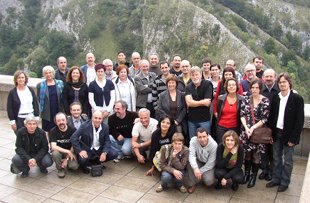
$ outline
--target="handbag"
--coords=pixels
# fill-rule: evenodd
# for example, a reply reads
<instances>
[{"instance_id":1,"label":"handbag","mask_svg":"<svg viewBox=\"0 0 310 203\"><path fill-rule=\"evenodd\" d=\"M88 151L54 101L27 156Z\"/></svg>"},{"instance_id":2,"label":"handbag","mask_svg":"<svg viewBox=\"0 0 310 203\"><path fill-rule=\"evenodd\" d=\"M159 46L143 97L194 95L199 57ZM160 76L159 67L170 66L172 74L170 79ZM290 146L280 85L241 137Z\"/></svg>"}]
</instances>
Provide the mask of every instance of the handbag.
<instances>
[{"instance_id":1,"label":"handbag","mask_svg":"<svg viewBox=\"0 0 310 203\"><path fill-rule=\"evenodd\" d=\"M267 144L271 143L272 139L272 130L270 128L263 126L258 128L257 128L253 130L252 135L250 137L250 141L255 144ZM251 110L251 114L254 125L256 122L255 123L254 111L254 105L252 105L253 103L253 98L251 97L252 104L250 104Z\"/></svg>"},{"instance_id":2,"label":"handbag","mask_svg":"<svg viewBox=\"0 0 310 203\"><path fill-rule=\"evenodd\" d=\"M102 176L103 172L103 170L101 164L97 164L99 165L92 165L91 168L91 176L94 177Z\"/></svg>"},{"instance_id":3,"label":"handbag","mask_svg":"<svg viewBox=\"0 0 310 203\"><path fill-rule=\"evenodd\" d=\"M161 155L161 150L160 150L156 152L154 157L153 159L153 163L156 168L160 173L161 171L160 165ZM166 148L165 156L167 159L169 155L168 146L167 144L163 146Z\"/></svg>"}]
</instances>

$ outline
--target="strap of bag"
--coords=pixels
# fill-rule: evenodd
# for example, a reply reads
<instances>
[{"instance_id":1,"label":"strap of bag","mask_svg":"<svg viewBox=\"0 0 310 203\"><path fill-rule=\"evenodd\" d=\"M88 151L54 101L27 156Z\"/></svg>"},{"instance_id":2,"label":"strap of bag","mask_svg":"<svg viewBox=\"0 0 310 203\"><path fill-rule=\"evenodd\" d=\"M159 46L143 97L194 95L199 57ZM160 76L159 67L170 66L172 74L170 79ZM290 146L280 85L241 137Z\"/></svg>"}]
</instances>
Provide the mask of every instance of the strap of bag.
<instances>
[{"instance_id":1,"label":"strap of bag","mask_svg":"<svg viewBox=\"0 0 310 203\"><path fill-rule=\"evenodd\" d=\"M250 102L251 116L253 121L253 125L257 124L256 123L254 113L254 103L253 98L254 97L250 96Z\"/></svg>"}]
</instances>

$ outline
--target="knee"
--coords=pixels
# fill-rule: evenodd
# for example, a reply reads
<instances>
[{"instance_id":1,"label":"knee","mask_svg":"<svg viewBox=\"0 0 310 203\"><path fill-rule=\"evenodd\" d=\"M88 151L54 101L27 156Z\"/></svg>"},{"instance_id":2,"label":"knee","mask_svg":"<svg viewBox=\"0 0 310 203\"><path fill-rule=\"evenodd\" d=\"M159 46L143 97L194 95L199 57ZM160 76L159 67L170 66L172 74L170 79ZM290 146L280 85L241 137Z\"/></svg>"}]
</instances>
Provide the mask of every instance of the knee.
<instances>
[{"instance_id":1,"label":"knee","mask_svg":"<svg viewBox=\"0 0 310 203\"><path fill-rule=\"evenodd\" d=\"M123 145L122 149L122 153L126 156L132 155L132 153L131 146L125 146Z\"/></svg>"},{"instance_id":2,"label":"knee","mask_svg":"<svg viewBox=\"0 0 310 203\"><path fill-rule=\"evenodd\" d=\"M78 164L77 160L72 160L74 161L69 161L68 168L72 169L73 170L77 170L79 168L79 164Z\"/></svg>"},{"instance_id":3,"label":"knee","mask_svg":"<svg viewBox=\"0 0 310 203\"><path fill-rule=\"evenodd\" d=\"M214 175L216 179L222 179L225 175L226 174L224 170L222 169L215 169Z\"/></svg>"},{"instance_id":4,"label":"knee","mask_svg":"<svg viewBox=\"0 0 310 203\"><path fill-rule=\"evenodd\" d=\"M50 155L48 154L46 154L41 161L41 165L45 167L48 167L52 165L53 163L53 161Z\"/></svg>"},{"instance_id":5,"label":"knee","mask_svg":"<svg viewBox=\"0 0 310 203\"><path fill-rule=\"evenodd\" d=\"M54 160L61 159L62 158L62 154L58 151L53 151L52 154L52 159Z\"/></svg>"},{"instance_id":6,"label":"knee","mask_svg":"<svg viewBox=\"0 0 310 203\"><path fill-rule=\"evenodd\" d=\"M163 171L161 175L161 181L166 182L164 183L168 183L172 178L172 175L169 173L165 171Z\"/></svg>"},{"instance_id":7,"label":"knee","mask_svg":"<svg viewBox=\"0 0 310 203\"><path fill-rule=\"evenodd\" d=\"M212 174L205 174L207 173L203 174L203 182L206 186L210 186L214 184L215 182L215 178L214 173Z\"/></svg>"},{"instance_id":8,"label":"knee","mask_svg":"<svg viewBox=\"0 0 310 203\"><path fill-rule=\"evenodd\" d=\"M12 159L12 163L17 166L20 166L24 164L23 160L22 160L18 154L16 154Z\"/></svg>"}]
</instances>

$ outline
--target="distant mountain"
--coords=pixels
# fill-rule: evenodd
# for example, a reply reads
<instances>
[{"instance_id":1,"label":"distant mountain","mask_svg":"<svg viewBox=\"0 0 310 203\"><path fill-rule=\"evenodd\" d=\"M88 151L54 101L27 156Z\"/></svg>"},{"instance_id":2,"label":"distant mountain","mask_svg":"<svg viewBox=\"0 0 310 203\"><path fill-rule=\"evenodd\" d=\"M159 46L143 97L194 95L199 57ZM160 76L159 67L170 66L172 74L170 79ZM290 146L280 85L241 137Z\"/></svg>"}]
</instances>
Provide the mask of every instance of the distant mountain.
<instances>
[{"instance_id":1,"label":"distant mountain","mask_svg":"<svg viewBox=\"0 0 310 203\"><path fill-rule=\"evenodd\" d=\"M55 66L56 58L61 55L67 56L69 65L81 65L85 63L85 54L90 51L94 53L99 63L106 57L115 60L117 51L124 50L127 54L127 59L130 60L130 54L134 51L138 51L146 58L149 53L158 52L162 60L170 60L172 55L178 53L185 59L189 59L192 63L200 66L202 58L207 57L223 66L227 59L231 58L235 60L240 71L256 55L262 56L265 60L266 67L273 67L277 72L288 71L294 79L295 89L304 96L306 101L310 101L309 79L310 75L310 35L309 31L310 25L309 3L305 0L292 1L288 0L269 1L265 0L215 0L211 1L201 0L103 0L0 0L0 71L5 74L13 74L17 68L27 68L33 76L41 76L41 70L44 65L50 64Z\"/></svg>"}]
</instances>

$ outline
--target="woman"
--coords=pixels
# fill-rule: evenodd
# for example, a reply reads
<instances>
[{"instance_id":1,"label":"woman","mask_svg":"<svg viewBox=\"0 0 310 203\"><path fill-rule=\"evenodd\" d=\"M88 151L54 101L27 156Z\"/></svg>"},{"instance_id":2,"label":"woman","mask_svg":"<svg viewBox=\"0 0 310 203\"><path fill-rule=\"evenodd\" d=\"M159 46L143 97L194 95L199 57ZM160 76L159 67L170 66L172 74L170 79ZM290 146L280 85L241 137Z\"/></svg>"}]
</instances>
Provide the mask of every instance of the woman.
<instances>
[{"instance_id":1,"label":"woman","mask_svg":"<svg viewBox=\"0 0 310 203\"><path fill-rule=\"evenodd\" d=\"M226 92L226 88L224 88L225 83L228 79L233 78L235 78L236 80L235 71L232 67L225 67L223 71L222 78L219 82L217 86L217 87L213 102L213 113L216 119L218 116L218 111L217 107L218 99L219 95L225 94ZM242 84L238 84L239 88L238 87L237 93L242 96L243 94ZM236 133L240 134L239 132Z\"/></svg>"},{"instance_id":2,"label":"woman","mask_svg":"<svg viewBox=\"0 0 310 203\"><path fill-rule=\"evenodd\" d=\"M202 65L202 73L203 77L205 80L209 80L211 76L210 70L211 64L211 60L205 58L204 60L203 58Z\"/></svg>"},{"instance_id":3,"label":"woman","mask_svg":"<svg viewBox=\"0 0 310 203\"><path fill-rule=\"evenodd\" d=\"M223 134L227 131L229 130L233 130L238 134L240 134L240 129L241 125L240 120L240 109L243 97L237 94L239 87L237 82L235 78L231 78L227 80L226 81L224 86L226 94L222 95L219 96L217 104L218 113L217 114L217 122L216 135L216 139L218 143L221 143Z\"/></svg>"},{"instance_id":4,"label":"woman","mask_svg":"<svg viewBox=\"0 0 310 203\"><path fill-rule=\"evenodd\" d=\"M212 82L214 94L212 95L215 95L217 87L218 84L221 78L220 75L220 65L218 64L212 64L210 68L211 74L211 78L209 80Z\"/></svg>"},{"instance_id":5,"label":"woman","mask_svg":"<svg viewBox=\"0 0 310 203\"><path fill-rule=\"evenodd\" d=\"M118 76L113 82L115 86L116 97L116 101L121 100L126 101L126 102L128 105L128 110L131 111L136 111L136 93L134 81L129 75L128 77L129 71L129 70L127 66L125 65L119 65L116 69L116 73Z\"/></svg>"},{"instance_id":6,"label":"woman","mask_svg":"<svg viewBox=\"0 0 310 203\"><path fill-rule=\"evenodd\" d=\"M178 132L182 132L182 128L186 122L183 122L186 114L186 105L185 101L184 94L177 90L178 82L178 77L172 74L167 77L166 82L167 90L166 90L159 95L157 114L157 119L161 118L162 117L167 116L171 117L174 121L175 125L177 126Z\"/></svg>"},{"instance_id":7,"label":"woman","mask_svg":"<svg viewBox=\"0 0 310 203\"><path fill-rule=\"evenodd\" d=\"M172 119L167 116L161 118L158 123L157 130L154 131L151 138L151 143L149 159L152 161L157 151L159 151L161 147L162 146L166 144L170 144L172 139L172 135L175 133L175 129L174 122ZM152 167L147 171L146 175L153 175L153 174L155 170L155 166L153 164Z\"/></svg>"},{"instance_id":8,"label":"woman","mask_svg":"<svg viewBox=\"0 0 310 203\"><path fill-rule=\"evenodd\" d=\"M160 192L164 190L168 187L168 183L172 180L174 179L175 181L176 186L182 193L186 193L187 191L185 187L183 185L183 179L185 171L189 156L189 150L184 144L184 138L182 134L180 133L175 133L172 138L172 144L167 146L168 147L163 146L160 151L161 155L160 166L162 172L161 173L161 184L156 190L156 192Z\"/></svg>"},{"instance_id":9,"label":"woman","mask_svg":"<svg viewBox=\"0 0 310 203\"><path fill-rule=\"evenodd\" d=\"M24 121L26 117L33 115L39 120L39 107L37 98L35 94L35 92L32 87L27 86L28 81L28 77L24 71L18 70L14 73L14 81L15 87L9 92L7 102L7 112L11 127L14 132L15 132L19 129L24 126Z\"/></svg>"},{"instance_id":10,"label":"woman","mask_svg":"<svg viewBox=\"0 0 310 203\"><path fill-rule=\"evenodd\" d=\"M44 78L46 79L37 85L37 92L38 98L40 105L40 109L42 121L42 129L47 132L48 132L52 129L51 128L55 127L54 118L54 117L57 113L62 111L62 106L60 100L63 88L63 81L54 79L55 75L55 71L53 67L51 66L45 66L42 70Z\"/></svg>"},{"instance_id":11,"label":"woman","mask_svg":"<svg viewBox=\"0 0 310 203\"><path fill-rule=\"evenodd\" d=\"M245 151L245 173L243 182L245 183L249 182L247 186L249 188L255 186L256 178L261 160L261 154L265 153L266 146L263 144L255 144L250 141L250 137L255 129L263 126L267 121L269 114L269 99L260 94L262 87L262 82L258 79L254 79L250 84L250 90L253 95L244 97L243 101L242 101L240 114L242 126L242 131L240 136L240 140L244 147ZM250 176L250 171L252 168L252 173Z\"/></svg>"},{"instance_id":12,"label":"woman","mask_svg":"<svg viewBox=\"0 0 310 203\"><path fill-rule=\"evenodd\" d=\"M228 130L223 136L222 143L218 146L217 151L216 158L215 173L215 177L218 181L215 189L220 189L227 184L228 180L231 179L232 181L232 190L236 191L239 187L239 184L242 183L243 177L242 165L244 157L244 150L242 145L239 145L239 141L238 134L232 130Z\"/></svg>"},{"instance_id":13,"label":"woman","mask_svg":"<svg viewBox=\"0 0 310 203\"><path fill-rule=\"evenodd\" d=\"M66 83L63 90L62 95L62 99L65 112L68 115L70 115L70 105L74 102L80 102L82 105L82 114L87 115L89 112L88 92L88 88L86 83L85 82L85 78L83 73L79 67L78 66L74 66L69 69L66 79Z\"/></svg>"},{"instance_id":14,"label":"woman","mask_svg":"<svg viewBox=\"0 0 310 203\"><path fill-rule=\"evenodd\" d=\"M101 111L103 115L103 119L106 121L111 112L112 112L115 101L115 87L112 81L110 80L106 80L105 77L105 66L102 64L96 64L95 67L96 75L96 79L89 84L89 93L88 95L90 104L93 112L96 110L100 110Z\"/></svg>"}]
</instances>

